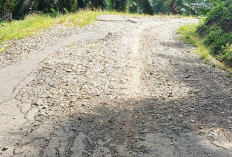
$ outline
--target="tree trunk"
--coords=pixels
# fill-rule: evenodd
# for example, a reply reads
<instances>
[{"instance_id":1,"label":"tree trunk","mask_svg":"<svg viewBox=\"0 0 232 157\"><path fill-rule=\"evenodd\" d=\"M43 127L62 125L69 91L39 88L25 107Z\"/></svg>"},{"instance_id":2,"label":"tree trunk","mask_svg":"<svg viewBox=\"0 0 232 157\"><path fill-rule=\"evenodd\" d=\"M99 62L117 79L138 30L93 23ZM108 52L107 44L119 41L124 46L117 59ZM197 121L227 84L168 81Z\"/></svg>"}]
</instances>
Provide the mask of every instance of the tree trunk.
<instances>
[{"instance_id":1,"label":"tree trunk","mask_svg":"<svg viewBox=\"0 0 232 157\"><path fill-rule=\"evenodd\" d=\"M92 9L97 9L97 1L95 0L91 0Z\"/></svg>"},{"instance_id":2,"label":"tree trunk","mask_svg":"<svg viewBox=\"0 0 232 157\"><path fill-rule=\"evenodd\" d=\"M177 1L176 0L172 0L170 4L170 8L173 15L174 13L174 15L178 13L177 8Z\"/></svg>"}]
</instances>

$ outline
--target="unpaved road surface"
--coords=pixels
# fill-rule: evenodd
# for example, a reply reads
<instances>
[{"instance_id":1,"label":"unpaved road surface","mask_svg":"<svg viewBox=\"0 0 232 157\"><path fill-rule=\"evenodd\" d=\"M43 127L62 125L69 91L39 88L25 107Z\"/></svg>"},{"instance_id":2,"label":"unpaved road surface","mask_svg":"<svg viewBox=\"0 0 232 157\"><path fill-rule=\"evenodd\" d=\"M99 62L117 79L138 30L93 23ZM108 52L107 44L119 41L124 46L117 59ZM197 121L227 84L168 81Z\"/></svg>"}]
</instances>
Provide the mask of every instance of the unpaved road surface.
<instances>
[{"instance_id":1,"label":"unpaved road surface","mask_svg":"<svg viewBox=\"0 0 232 157\"><path fill-rule=\"evenodd\" d=\"M71 27L58 26L50 29L38 35L16 41L4 52L0 54L1 65L0 76L0 156L6 157L11 156L75 157L222 157L232 157L232 91L231 80L226 76L226 72L209 64L205 64L195 53L190 52L193 48L178 40L176 31L180 25L198 23L197 19L167 18L132 18L117 16L100 16L98 22L80 29Z\"/></svg>"}]
</instances>

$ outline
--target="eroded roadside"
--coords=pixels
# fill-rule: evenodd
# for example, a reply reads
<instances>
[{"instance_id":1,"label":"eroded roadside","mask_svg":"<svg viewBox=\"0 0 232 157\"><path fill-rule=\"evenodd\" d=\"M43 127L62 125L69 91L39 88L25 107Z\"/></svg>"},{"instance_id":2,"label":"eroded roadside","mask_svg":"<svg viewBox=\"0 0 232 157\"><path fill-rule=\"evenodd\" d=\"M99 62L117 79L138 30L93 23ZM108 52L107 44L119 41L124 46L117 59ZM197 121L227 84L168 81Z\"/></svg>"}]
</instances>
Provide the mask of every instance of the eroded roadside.
<instances>
[{"instance_id":1,"label":"eroded roadside","mask_svg":"<svg viewBox=\"0 0 232 157\"><path fill-rule=\"evenodd\" d=\"M126 19L118 16L102 16L101 20L92 25L86 27L78 33L84 35L83 39L77 34L65 41L60 41L61 48L56 45L46 60L41 59L32 70L13 89L12 95L10 87L8 96L1 104L2 110L0 116L2 125L0 140L1 155L6 156L116 156L163 156L184 156L217 156L228 157L232 155L231 115L232 99L232 89L230 80L226 77L226 73L219 69L215 69L205 64L194 54L189 52L190 47L179 41L176 34L176 30L180 25L198 22L194 19L164 18L143 18L139 19L133 18ZM30 64L24 62L25 68ZM34 58L39 57L38 53ZM3 78L7 79L7 74Z\"/></svg>"}]
</instances>

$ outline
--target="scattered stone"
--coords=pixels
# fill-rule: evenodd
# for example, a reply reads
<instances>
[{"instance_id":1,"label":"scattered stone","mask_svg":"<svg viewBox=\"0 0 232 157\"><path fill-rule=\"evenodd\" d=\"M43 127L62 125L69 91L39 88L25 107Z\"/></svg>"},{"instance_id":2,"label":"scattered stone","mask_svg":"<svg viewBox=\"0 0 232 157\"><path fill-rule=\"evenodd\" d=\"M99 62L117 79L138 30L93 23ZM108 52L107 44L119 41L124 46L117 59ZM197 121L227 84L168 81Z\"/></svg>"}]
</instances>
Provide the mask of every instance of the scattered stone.
<instances>
[{"instance_id":1,"label":"scattered stone","mask_svg":"<svg viewBox=\"0 0 232 157\"><path fill-rule=\"evenodd\" d=\"M2 151L5 151L9 149L8 147L4 147L3 146Z\"/></svg>"},{"instance_id":2,"label":"scattered stone","mask_svg":"<svg viewBox=\"0 0 232 157\"><path fill-rule=\"evenodd\" d=\"M125 25L120 21L105 23L107 27L100 22L83 28L82 31L91 32L98 32L90 38L84 39L75 43L70 47L61 48L55 55L50 56L44 61L36 75L36 79L21 89L17 100L23 102L32 102L30 107L18 106L24 109L26 116L30 115L31 111L35 110L28 121L33 125L23 125L20 132L24 132L22 141L34 150L26 150L19 155L26 156L28 152L32 152L39 156L33 151L43 149L44 156L52 152L59 152L61 156L71 156L72 151L83 152L87 155L103 156L106 151L109 156L131 156L134 152L135 156L145 156L149 153L159 156L171 149L178 156L180 152L195 152L197 141L196 135L191 138L185 136L199 134L205 135L214 140L218 139L218 133L222 140L231 141L232 128L230 125L231 105L224 105L231 101L231 87L222 87L221 84L226 81L223 72L219 70L216 72L202 63L191 53L186 54L186 46L177 40L174 31L182 24L186 24L188 20L181 22L182 19L153 19L149 18L144 20L135 19L138 24L129 22ZM138 142L148 142L150 147L139 147ZM206 128L217 128L224 128L206 132ZM182 150L178 146L183 144L189 145ZM201 155L202 150L198 148L197 152ZM99 35L106 33L100 40ZM167 25L159 25L167 21ZM206 148L214 148L211 144ZM67 148L71 151L64 150L60 148ZM41 101L34 102L39 97ZM20 143L17 147L23 146ZM215 99L220 101L215 103ZM84 133L79 133L80 129ZM155 138L150 135L155 134ZM197 148L202 147L197 144Z\"/></svg>"},{"instance_id":3,"label":"scattered stone","mask_svg":"<svg viewBox=\"0 0 232 157\"><path fill-rule=\"evenodd\" d=\"M34 106L39 106L39 104L35 102L30 105Z\"/></svg>"},{"instance_id":4,"label":"scattered stone","mask_svg":"<svg viewBox=\"0 0 232 157\"><path fill-rule=\"evenodd\" d=\"M172 116L170 115L167 116L168 120L172 120Z\"/></svg>"}]
</instances>

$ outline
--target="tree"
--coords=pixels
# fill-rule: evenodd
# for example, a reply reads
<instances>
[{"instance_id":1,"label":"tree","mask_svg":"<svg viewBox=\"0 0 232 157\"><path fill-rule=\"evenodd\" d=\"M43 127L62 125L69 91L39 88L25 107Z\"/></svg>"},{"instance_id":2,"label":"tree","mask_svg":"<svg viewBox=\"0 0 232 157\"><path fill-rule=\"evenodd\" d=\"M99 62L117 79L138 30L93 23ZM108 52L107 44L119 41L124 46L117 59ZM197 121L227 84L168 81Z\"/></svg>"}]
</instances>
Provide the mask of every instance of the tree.
<instances>
[{"instance_id":1,"label":"tree","mask_svg":"<svg viewBox=\"0 0 232 157\"><path fill-rule=\"evenodd\" d=\"M17 5L18 1L16 0L0 0L0 17L4 20L6 20L11 21L12 19L12 13L15 6Z\"/></svg>"},{"instance_id":2,"label":"tree","mask_svg":"<svg viewBox=\"0 0 232 157\"><path fill-rule=\"evenodd\" d=\"M177 6L177 0L169 0L169 4L172 14L177 14L178 13Z\"/></svg>"}]
</instances>

